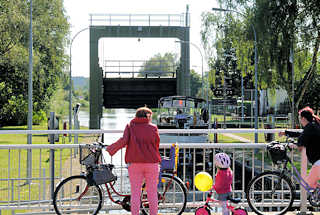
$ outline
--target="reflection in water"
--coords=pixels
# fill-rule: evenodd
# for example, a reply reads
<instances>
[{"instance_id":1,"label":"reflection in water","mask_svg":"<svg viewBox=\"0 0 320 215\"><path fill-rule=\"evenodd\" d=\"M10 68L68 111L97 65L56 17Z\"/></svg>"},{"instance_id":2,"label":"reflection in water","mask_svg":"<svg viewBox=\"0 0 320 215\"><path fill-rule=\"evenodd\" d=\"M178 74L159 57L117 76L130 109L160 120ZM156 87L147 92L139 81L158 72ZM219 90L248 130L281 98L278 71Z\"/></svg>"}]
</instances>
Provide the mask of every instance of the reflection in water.
<instances>
[{"instance_id":1,"label":"reflection in water","mask_svg":"<svg viewBox=\"0 0 320 215\"><path fill-rule=\"evenodd\" d=\"M112 129L120 130L124 130L127 123L134 118L136 110L132 109L115 109L108 112L104 112L101 121L101 129L105 130ZM184 142L201 142L199 143L207 142L207 135L201 135L195 136L197 135L189 136L180 135L166 134L161 134L161 143ZM89 127L89 112L80 111L79 114L80 125L83 126ZM105 140L106 144L110 144L114 142L123 135L119 133L120 134L105 134ZM155 119L152 123L156 123Z\"/></svg>"},{"instance_id":2,"label":"reflection in water","mask_svg":"<svg viewBox=\"0 0 320 215\"><path fill-rule=\"evenodd\" d=\"M114 111L106 112L103 113L103 117L101 120L101 129L105 130L112 129L124 129L126 125L130 120L134 118L135 112L135 110L131 109L115 109ZM79 117L80 125L82 126L89 127L89 112L81 111L79 113Z\"/></svg>"},{"instance_id":3,"label":"reflection in water","mask_svg":"<svg viewBox=\"0 0 320 215\"><path fill-rule=\"evenodd\" d=\"M103 117L101 120L101 129L106 130L113 129L120 130L124 130L127 123L129 123L131 119L133 119L135 115L135 110L129 109L115 109L115 110L103 113ZM111 159L106 161L110 162L109 161L113 163L117 166L123 165L124 159L123 159L125 151L125 149L122 150L115 154L112 158L108 157ZM104 140L105 144L112 144L122 136L122 133L105 133L104 136ZM79 113L79 117L80 125L83 126L89 127L89 114L88 112L80 111Z\"/></svg>"},{"instance_id":4,"label":"reflection in water","mask_svg":"<svg viewBox=\"0 0 320 215\"><path fill-rule=\"evenodd\" d=\"M134 118L135 112L135 110L131 109L117 109L112 113L103 113L103 117L101 120L101 127L106 130L109 129L124 129L126 125L130 120Z\"/></svg>"}]
</instances>

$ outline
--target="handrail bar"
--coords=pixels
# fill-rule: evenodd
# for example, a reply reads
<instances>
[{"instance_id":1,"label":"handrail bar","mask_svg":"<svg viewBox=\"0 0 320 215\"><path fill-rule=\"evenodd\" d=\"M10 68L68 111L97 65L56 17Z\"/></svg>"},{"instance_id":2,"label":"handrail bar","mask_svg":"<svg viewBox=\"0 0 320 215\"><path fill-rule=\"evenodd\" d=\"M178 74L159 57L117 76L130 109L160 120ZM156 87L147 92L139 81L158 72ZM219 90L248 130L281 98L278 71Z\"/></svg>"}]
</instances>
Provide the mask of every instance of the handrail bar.
<instances>
[{"instance_id":1,"label":"handrail bar","mask_svg":"<svg viewBox=\"0 0 320 215\"><path fill-rule=\"evenodd\" d=\"M262 143L254 144L256 143L215 143L214 145L211 143L179 143L179 147L180 149L189 148L197 148L201 149L206 148L266 148L266 144ZM86 145L84 144L9 144L3 145L5 144L0 144L0 149L44 149L42 148L49 149L64 149L69 148L67 149L76 148L80 146L78 145ZM170 148L172 144L173 143L160 143L162 149L163 148Z\"/></svg>"},{"instance_id":2,"label":"handrail bar","mask_svg":"<svg viewBox=\"0 0 320 215\"><path fill-rule=\"evenodd\" d=\"M282 129L159 129L159 133L162 134L174 134L178 133L183 134L198 134L219 133L276 133L284 130ZM91 129L89 130L0 130L0 134L91 134L114 133L121 133L125 130L121 129L111 129L107 130L97 129ZM294 131L302 131L302 129L289 129L287 130Z\"/></svg>"}]
</instances>

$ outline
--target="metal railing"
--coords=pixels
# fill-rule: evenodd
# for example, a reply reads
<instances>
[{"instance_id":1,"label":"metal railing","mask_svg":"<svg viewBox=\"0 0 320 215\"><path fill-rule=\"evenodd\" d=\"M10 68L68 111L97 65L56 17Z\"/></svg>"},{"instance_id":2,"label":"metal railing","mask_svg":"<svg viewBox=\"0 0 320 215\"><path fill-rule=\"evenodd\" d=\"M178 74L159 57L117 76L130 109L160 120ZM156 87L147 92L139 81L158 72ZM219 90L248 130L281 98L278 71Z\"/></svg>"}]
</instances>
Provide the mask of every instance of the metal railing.
<instances>
[{"instance_id":1,"label":"metal railing","mask_svg":"<svg viewBox=\"0 0 320 215\"><path fill-rule=\"evenodd\" d=\"M225 116L225 122L223 117L223 113L219 113L219 116L217 113L213 113L216 115L216 119L219 117L218 123L223 126L226 123L226 127L243 128L254 128L255 118L250 116L242 117L238 115L235 114L234 116L231 114ZM264 125L264 127L268 127L265 125L271 125L272 128L292 128L291 121L292 120L288 117L280 116L282 117L275 116L269 117L271 116L267 116L263 117L258 117L258 125L261 129Z\"/></svg>"},{"instance_id":2,"label":"metal railing","mask_svg":"<svg viewBox=\"0 0 320 215\"><path fill-rule=\"evenodd\" d=\"M0 165L0 210L26 210L30 214L44 213L47 214L53 212L53 208L51 203L52 195L52 185L56 186L62 179L74 175L80 174L84 169L79 163L78 153L77 155L78 144L37 144L27 145L22 144L20 145L0 145L0 152L3 159ZM189 190L188 198L187 211L194 207L198 206L204 201L205 195L197 190L193 184L193 178L196 173L204 170L208 172L212 175L215 175L214 161L213 157L217 150L221 150L227 152L231 157L233 162L231 167L234 171L233 188L233 195L244 200L242 204L247 207L245 199L245 188L248 181L255 175L265 170L274 168L271 162L266 155L265 144L239 143L221 143L217 144L205 143L179 143L179 137L178 140L180 151L178 175L184 182L189 182L191 186ZM246 129L186 130L169 130L160 130L160 134L178 134L184 137L198 134L219 133L243 133L247 132L272 133L278 132L280 130L270 129L262 130ZM30 131L26 130L20 131L5 131L1 130L0 134L25 134L29 133L34 134L55 134L74 133L79 134L88 133L92 134L111 133L122 133L122 130L104 130L46 131ZM118 176L118 189L124 192L129 192L129 183L125 164L123 160L124 152L122 151L118 153L122 157L120 162L110 157L110 162L116 164L116 173ZM32 178L26 178L26 168L27 150L31 150L32 154ZM102 210L118 209L119 207L109 202L105 202ZM50 166L49 157L50 150L54 150L54 167ZM170 147L171 143L160 144L160 148L166 150ZM300 155L292 154L291 156L296 162ZM300 207L300 201L295 201L293 206ZM52 168L54 168L54 174L52 175Z\"/></svg>"},{"instance_id":3,"label":"metal railing","mask_svg":"<svg viewBox=\"0 0 320 215\"><path fill-rule=\"evenodd\" d=\"M141 60L106 60L103 65L104 73L104 78L156 78L154 77L161 78L159 77L168 78L176 78L176 67L175 63L169 63L164 61L158 60L145 61ZM147 68L147 63L153 63L152 70Z\"/></svg>"},{"instance_id":4,"label":"metal railing","mask_svg":"<svg viewBox=\"0 0 320 215\"><path fill-rule=\"evenodd\" d=\"M96 13L94 14L89 14L89 20L91 27L92 25L99 26L103 25L116 26L120 25L123 26L176 26L180 26L182 27L186 25L185 18L186 15L182 13L183 14L108 14ZM188 16L190 16L189 13Z\"/></svg>"}]
</instances>

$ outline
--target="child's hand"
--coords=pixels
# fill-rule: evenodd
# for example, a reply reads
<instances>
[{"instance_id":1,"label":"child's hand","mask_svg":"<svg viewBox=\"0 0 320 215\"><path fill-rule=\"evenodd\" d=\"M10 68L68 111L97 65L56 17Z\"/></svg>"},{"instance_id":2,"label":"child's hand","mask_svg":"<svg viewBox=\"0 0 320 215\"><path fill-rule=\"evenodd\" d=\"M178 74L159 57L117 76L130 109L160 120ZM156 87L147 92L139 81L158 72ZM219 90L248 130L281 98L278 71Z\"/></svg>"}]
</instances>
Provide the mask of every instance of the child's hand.
<instances>
[{"instance_id":1,"label":"child's hand","mask_svg":"<svg viewBox=\"0 0 320 215\"><path fill-rule=\"evenodd\" d=\"M281 131L278 133L279 137L281 137L285 135L285 131Z\"/></svg>"},{"instance_id":2,"label":"child's hand","mask_svg":"<svg viewBox=\"0 0 320 215\"><path fill-rule=\"evenodd\" d=\"M297 149L299 147L293 143L289 143L288 146L289 148L293 149Z\"/></svg>"}]
</instances>

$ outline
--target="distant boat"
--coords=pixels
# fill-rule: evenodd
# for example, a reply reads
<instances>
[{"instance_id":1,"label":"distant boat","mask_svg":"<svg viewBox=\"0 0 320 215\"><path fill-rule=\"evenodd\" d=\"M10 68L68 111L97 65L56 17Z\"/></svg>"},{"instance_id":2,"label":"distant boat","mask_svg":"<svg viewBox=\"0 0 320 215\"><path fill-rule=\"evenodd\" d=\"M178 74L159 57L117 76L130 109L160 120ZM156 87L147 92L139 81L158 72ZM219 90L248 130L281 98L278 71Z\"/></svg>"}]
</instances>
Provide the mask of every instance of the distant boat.
<instances>
[{"instance_id":1,"label":"distant boat","mask_svg":"<svg viewBox=\"0 0 320 215\"><path fill-rule=\"evenodd\" d=\"M206 100L199 98L192 97L186 96L170 96L166 97L159 98L158 105L158 111L159 111L157 119L157 125L159 129L207 129L209 125L209 115L208 110L206 106Z\"/></svg>"}]
</instances>

